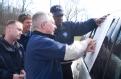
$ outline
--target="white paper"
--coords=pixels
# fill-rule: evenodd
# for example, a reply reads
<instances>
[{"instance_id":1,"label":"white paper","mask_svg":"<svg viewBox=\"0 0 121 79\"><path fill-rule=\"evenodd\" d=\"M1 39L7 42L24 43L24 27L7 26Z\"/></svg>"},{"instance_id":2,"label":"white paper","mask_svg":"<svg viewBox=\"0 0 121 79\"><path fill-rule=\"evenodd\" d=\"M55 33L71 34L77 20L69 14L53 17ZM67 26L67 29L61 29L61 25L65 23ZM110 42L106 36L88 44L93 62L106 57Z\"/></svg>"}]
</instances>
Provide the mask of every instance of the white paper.
<instances>
[{"instance_id":1,"label":"white paper","mask_svg":"<svg viewBox=\"0 0 121 79\"><path fill-rule=\"evenodd\" d=\"M96 40L96 48L94 53L88 52L85 58L86 59L84 59L89 71L90 71L93 66L94 63L97 57L102 44L105 37L107 33L111 23L112 23L113 19L113 16L109 16L105 21L105 22L101 24L101 26L97 28L95 35L93 39Z\"/></svg>"}]
</instances>

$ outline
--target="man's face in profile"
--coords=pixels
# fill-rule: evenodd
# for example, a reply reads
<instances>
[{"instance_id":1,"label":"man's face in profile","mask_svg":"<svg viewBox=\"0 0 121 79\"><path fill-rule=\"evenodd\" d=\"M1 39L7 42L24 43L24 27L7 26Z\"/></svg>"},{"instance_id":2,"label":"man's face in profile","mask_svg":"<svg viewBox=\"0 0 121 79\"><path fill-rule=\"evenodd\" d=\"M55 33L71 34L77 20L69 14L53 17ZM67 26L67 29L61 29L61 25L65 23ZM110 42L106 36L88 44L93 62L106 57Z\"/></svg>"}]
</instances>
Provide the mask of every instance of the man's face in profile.
<instances>
[{"instance_id":1,"label":"man's face in profile","mask_svg":"<svg viewBox=\"0 0 121 79\"><path fill-rule=\"evenodd\" d=\"M55 24L58 26L62 24L63 20L63 15L59 15L61 16L53 16L54 20L55 20Z\"/></svg>"},{"instance_id":2,"label":"man's face in profile","mask_svg":"<svg viewBox=\"0 0 121 79\"><path fill-rule=\"evenodd\" d=\"M32 19L28 19L24 20L23 24L23 28L24 32L26 32L30 31L30 28L32 24Z\"/></svg>"}]
</instances>

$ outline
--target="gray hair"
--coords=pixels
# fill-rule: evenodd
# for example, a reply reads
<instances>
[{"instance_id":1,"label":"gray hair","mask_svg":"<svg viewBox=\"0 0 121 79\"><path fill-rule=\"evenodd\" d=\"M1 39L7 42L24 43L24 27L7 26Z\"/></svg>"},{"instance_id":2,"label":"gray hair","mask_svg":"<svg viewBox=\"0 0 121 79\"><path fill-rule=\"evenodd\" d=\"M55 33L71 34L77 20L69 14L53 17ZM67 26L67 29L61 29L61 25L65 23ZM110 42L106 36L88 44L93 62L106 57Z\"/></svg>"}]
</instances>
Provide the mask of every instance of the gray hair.
<instances>
[{"instance_id":1,"label":"gray hair","mask_svg":"<svg viewBox=\"0 0 121 79\"><path fill-rule=\"evenodd\" d=\"M37 12L34 16L33 14L32 21L32 30L38 29L38 28L43 22L54 21L54 20L51 13Z\"/></svg>"}]
</instances>

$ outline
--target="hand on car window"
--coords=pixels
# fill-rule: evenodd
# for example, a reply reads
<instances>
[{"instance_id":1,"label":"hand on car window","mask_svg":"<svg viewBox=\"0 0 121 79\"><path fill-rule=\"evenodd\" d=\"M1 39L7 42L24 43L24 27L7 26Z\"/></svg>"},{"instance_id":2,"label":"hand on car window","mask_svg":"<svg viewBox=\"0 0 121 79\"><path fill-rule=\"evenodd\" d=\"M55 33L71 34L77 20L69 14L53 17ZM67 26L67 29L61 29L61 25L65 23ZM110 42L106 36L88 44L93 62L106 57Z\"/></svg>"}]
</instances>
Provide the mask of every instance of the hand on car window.
<instances>
[{"instance_id":1,"label":"hand on car window","mask_svg":"<svg viewBox=\"0 0 121 79\"><path fill-rule=\"evenodd\" d=\"M88 44L86 51L87 52L94 52L95 50L96 45L96 41L90 38L88 38L89 43Z\"/></svg>"},{"instance_id":2,"label":"hand on car window","mask_svg":"<svg viewBox=\"0 0 121 79\"><path fill-rule=\"evenodd\" d=\"M100 26L100 24L104 22L104 20L111 14L106 14L108 15L105 15L100 18L96 18L94 19L97 25Z\"/></svg>"}]
</instances>

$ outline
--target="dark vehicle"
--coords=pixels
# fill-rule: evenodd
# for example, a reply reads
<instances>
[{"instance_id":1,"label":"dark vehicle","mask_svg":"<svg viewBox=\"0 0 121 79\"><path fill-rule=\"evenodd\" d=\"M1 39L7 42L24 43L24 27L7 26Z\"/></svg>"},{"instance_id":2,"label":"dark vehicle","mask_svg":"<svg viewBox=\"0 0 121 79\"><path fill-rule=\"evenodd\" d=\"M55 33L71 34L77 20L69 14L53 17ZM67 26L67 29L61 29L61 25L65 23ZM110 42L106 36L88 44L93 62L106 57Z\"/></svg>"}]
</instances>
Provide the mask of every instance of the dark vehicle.
<instances>
[{"instance_id":1,"label":"dark vehicle","mask_svg":"<svg viewBox=\"0 0 121 79\"><path fill-rule=\"evenodd\" d=\"M106 20L101 26L102 26L106 27L102 29L101 28L102 32L99 30L98 29L93 32L92 32L90 36L94 36L94 40L95 38L97 43L98 41L98 45L97 45L95 53L87 55L86 56L84 59L85 64L87 68L91 78L92 79L121 79L121 16L121 12L117 13L116 13L109 16ZM84 76L80 73L82 73L81 69L80 68L80 72L79 76ZM74 78L77 79L85 79L81 77L77 77L79 78ZM86 78L89 79L90 79L90 78Z\"/></svg>"},{"instance_id":2,"label":"dark vehicle","mask_svg":"<svg viewBox=\"0 0 121 79\"><path fill-rule=\"evenodd\" d=\"M112 16L112 22L111 22L108 30L105 37L104 38L103 42L99 51L98 55L92 68L90 72L91 78L94 79L121 79L121 17L117 14L116 14ZM107 23L106 21L105 23Z\"/></svg>"}]
</instances>

